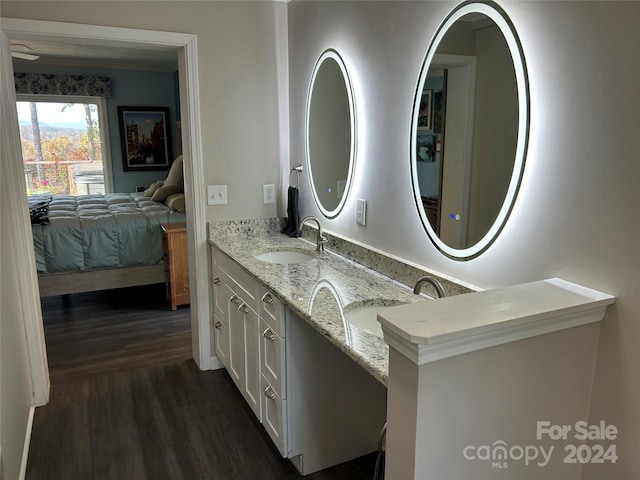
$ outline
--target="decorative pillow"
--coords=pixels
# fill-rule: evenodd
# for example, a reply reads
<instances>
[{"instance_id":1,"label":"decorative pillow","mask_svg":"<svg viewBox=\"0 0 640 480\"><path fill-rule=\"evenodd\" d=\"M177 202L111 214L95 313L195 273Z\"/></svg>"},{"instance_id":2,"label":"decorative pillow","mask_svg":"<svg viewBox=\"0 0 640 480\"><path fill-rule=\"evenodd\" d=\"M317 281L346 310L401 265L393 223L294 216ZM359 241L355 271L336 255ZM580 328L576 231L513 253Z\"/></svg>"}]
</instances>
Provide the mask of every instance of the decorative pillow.
<instances>
[{"instance_id":1,"label":"decorative pillow","mask_svg":"<svg viewBox=\"0 0 640 480\"><path fill-rule=\"evenodd\" d=\"M156 191L151 198L151 200L159 202L163 202L169 195L182 192L182 185L178 186L179 185L164 185L156 190Z\"/></svg>"},{"instance_id":2,"label":"decorative pillow","mask_svg":"<svg viewBox=\"0 0 640 480\"><path fill-rule=\"evenodd\" d=\"M45 224L49 224L49 220L48 216L49 206L51 199L48 200L29 202L29 206L31 222L32 225Z\"/></svg>"},{"instance_id":3,"label":"decorative pillow","mask_svg":"<svg viewBox=\"0 0 640 480\"><path fill-rule=\"evenodd\" d=\"M165 205L169 208L176 211L183 213L185 210L185 197L184 193L176 193L168 196L165 200Z\"/></svg>"},{"instance_id":4,"label":"decorative pillow","mask_svg":"<svg viewBox=\"0 0 640 480\"><path fill-rule=\"evenodd\" d=\"M164 185L164 181L160 180L153 183L144 191L144 195L147 197L152 197L157 190Z\"/></svg>"},{"instance_id":5,"label":"decorative pillow","mask_svg":"<svg viewBox=\"0 0 640 480\"><path fill-rule=\"evenodd\" d=\"M173 185L181 187L179 191L183 191L183 156L179 155L174 161L164 182L164 186L168 186Z\"/></svg>"}]
</instances>

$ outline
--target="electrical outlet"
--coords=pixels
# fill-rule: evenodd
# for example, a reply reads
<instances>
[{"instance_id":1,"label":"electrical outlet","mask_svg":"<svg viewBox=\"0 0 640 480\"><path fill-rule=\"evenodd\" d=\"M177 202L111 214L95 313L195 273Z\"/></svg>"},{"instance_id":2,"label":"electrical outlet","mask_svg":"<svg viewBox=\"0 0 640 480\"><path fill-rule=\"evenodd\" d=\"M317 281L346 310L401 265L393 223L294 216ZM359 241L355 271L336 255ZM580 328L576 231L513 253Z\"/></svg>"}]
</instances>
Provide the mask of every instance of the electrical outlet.
<instances>
[{"instance_id":1,"label":"electrical outlet","mask_svg":"<svg viewBox=\"0 0 640 480\"><path fill-rule=\"evenodd\" d=\"M208 205L222 205L227 204L227 185L207 185L207 201Z\"/></svg>"},{"instance_id":2,"label":"electrical outlet","mask_svg":"<svg viewBox=\"0 0 640 480\"><path fill-rule=\"evenodd\" d=\"M275 202L275 185L273 184L264 184L263 187L263 203L266 204L274 204Z\"/></svg>"},{"instance_id":3,"label":"electrical outlet","mask_svg":"<svg viewBox=\"0 0 640 480\"><path fill-rule=\"evenodd\" d=\"M366 222L366 200L362 199L356 199L356 223L360 225L365 226Z\"/></svg>"}]
</instances>

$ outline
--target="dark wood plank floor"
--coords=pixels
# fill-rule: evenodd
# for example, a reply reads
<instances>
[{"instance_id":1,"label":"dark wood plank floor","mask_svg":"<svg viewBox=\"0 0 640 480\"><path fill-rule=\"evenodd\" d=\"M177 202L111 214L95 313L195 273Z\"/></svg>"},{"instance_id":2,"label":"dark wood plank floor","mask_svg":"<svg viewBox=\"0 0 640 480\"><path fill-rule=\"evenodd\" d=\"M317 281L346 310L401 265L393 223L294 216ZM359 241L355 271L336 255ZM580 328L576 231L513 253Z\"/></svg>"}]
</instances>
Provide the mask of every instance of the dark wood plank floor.
<instances>
[{"instance_id":1,"label":"dark wood plank floor","mask_svg":"<svg viewBox=\"0 0 640 480\"><path fill-rule=\"evenodd\" d=\"M52 298L43 300L43 311L52 382L50 404L36 409L27 470L27 480L84 479L150 480L245 479L275 480L298 479L299 475L289 461L282 459L225 371L201 372L190 358L190 328L188 307L172 313L163 299L164 292L145 287L120 291L73 295L66 299ZM311 480L355 480L372 478L376 456L370 455L306 477Z\"/></svg>"},{"instance_id":2,"label":"dark wood plank floor","mask_svg":"<svg viewBox=\"0 0 640 480\"><path fill-rule=\"evenodd\" d=\"M43 317L51 381L53 385L108 372L125 371L132 367L155 365L188 359L191 355L190 311L188 306L171 311L169 303L165 298L164 284L53 297L42 298Z\"/></svg>"}]
</instances>

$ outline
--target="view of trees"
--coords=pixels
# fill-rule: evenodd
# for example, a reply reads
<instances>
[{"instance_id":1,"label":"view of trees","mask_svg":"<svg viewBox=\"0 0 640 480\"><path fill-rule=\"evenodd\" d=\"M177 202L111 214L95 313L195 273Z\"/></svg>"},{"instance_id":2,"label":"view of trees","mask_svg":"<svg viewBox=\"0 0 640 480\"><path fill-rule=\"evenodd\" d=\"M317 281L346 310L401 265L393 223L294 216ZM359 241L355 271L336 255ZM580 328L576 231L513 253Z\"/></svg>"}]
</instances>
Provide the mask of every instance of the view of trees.
<instances>
[{"instance_id":1,"label":"view of trees","mask_svg":"<svg viewBox=\"0 0 640 480\"><path fill-rule=\"evenodd\" d=\"M55 194L78 194L74 179L87 173L102 175L102 150L100 146L100 129L97 121L96 106L91 104L83 104L86 128L75 128L41 123L38 118L38 102L29 102L31 125L20 124L20 129L23 157L28 194L50 193ZM60 108L61 119L72 104L57 104Z\"/></svg>"}]
</instances>

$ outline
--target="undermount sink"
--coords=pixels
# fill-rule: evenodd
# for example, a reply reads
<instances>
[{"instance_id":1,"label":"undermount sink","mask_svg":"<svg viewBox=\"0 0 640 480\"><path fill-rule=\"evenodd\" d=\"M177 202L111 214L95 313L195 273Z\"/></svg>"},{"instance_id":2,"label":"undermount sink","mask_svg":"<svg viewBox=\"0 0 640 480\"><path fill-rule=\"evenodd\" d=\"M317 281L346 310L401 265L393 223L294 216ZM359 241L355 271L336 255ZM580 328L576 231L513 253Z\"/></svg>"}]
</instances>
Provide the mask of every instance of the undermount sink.
<instances>
[{"instance_id":1,"label":"undermount sink","mask_svg":"<svg viewBox=\"0 0 640 480\"><path fill-rule=\"evenodd\" d=\"M302 263L310 260L314 258L314 255L310 252L299 250L279 250L275 251L270 251L261 253L255 256L256 259L264 262L280 264L289 264Z\"/></svg>"},{"instance_id":2,"label":"undermount sink","mask_svg":"<svg viewBox=\"0 0 640 480\"><path fill-rule=\"evenodd\" d=\"M355 302L350 304L345 307L343 313L345 321L350 325L378 337L382 338L383 334L381 325L377 319L378 313L388 307L400 305L406 303L401 301L386 299L372 301Z\"/></svg>"}]
</instances>

